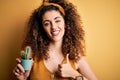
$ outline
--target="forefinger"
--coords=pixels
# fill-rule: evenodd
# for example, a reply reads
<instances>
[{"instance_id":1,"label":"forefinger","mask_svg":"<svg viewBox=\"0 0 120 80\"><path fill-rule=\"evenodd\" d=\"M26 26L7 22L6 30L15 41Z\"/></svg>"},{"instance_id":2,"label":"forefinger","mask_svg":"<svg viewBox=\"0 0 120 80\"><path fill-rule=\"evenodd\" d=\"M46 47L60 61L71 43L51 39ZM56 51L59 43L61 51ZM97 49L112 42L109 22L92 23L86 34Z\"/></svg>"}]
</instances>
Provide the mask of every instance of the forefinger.
<instances>
[{"instance_id":1,"label":"forefinger","mask_svg":"<svg viewBox=\"0 0 120 80\"><path fill-rule=\"evenodd\" d=\"M16 58L16 62L19 63L21 63L21 60L18 58Z\"/></svg>"},{"instance_id":2,"label":"forefinger","mask_svg":"<svg viewBox=\"0 0 120 80\"><path fill-rule=\"evenodd\" d=\"M23 74L25 71L21 64L17 64L17 68L19 68L19 69Z\"/></svg>"}]
</instances>

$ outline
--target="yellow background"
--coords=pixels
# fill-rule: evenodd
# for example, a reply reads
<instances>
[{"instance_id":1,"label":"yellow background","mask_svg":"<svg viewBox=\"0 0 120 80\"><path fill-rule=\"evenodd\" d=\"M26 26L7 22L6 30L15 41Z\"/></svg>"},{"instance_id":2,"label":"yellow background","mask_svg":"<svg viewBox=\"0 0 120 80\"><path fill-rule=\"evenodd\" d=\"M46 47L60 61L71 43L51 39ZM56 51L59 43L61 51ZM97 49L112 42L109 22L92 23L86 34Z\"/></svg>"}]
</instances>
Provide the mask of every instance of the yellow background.
<instances>
[{"instance_id":1,"label":"yellow background","mask_svg":"<svg viewBox=\"0 0 120 80\"><path fill-rule=\"evenodd\" d=\"M87 53L86 59L88 62L91 68L98 78L100 80L120 80L120 58L119 60L120 54L120 0L71 0L69 1L73 2L76 6L83 22L84 27L86 34L85 38L86 40L86 55ZM20 47L22 42L26 25L27 22L30 15L32 11L40 5L41 0L0 0L0 80L13 80L13 75L12 71L15 65L15 58L19 56Z\"/></svg>"}]
</instances>

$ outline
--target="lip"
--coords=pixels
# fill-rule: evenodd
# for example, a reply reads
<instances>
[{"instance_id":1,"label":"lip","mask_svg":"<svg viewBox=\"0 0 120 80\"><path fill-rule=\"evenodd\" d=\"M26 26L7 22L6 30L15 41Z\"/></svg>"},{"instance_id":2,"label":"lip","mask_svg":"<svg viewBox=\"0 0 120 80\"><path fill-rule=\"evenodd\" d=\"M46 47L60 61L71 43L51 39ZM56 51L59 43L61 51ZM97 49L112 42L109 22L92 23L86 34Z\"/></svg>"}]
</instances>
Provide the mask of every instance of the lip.
<instances>
[{"instance_id":1,"label":"lip","mask_svg":"<svg viewBox=\"0 0 120 80\"><path fill-rule=\"evenodd\" d=\"M59 35L60 30L54 30L56 31L52 31L51 33L54 37L55 36Z\"/></svg>"}]
</instances>

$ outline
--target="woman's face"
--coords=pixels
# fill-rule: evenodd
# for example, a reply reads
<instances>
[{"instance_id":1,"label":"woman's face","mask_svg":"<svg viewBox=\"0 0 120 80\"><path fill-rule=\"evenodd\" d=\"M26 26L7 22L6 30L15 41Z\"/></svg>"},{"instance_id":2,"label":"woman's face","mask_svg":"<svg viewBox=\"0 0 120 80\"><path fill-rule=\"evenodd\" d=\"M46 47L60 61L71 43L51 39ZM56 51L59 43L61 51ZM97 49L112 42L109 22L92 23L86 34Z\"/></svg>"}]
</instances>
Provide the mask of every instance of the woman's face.
<instances>
[{"instance_id":1,"label":"woman's face","mask_svg":"<svg viewBox=\"0 0 120 80\"><path fill-rule=\"evenodd\" d=\"M45 14L43 15L43 19L42 24L45 31L50 39L55 42L58 41L62 40L65 32L65 23L63 18L59 11L53 10L52 10L45 12Z\"/></svg>"}]
</instances>

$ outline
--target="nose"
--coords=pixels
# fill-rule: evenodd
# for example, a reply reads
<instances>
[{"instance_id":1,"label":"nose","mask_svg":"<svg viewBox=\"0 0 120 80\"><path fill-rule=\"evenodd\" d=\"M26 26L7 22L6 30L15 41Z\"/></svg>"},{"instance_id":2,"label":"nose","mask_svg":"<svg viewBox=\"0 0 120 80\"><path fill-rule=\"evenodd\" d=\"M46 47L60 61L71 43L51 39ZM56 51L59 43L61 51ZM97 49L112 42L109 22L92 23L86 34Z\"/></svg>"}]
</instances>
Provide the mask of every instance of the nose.
<instances>
[{"instance_id":1,"label":"nose","mask_svg":"<svg viewBox=\"0 0 120 80\"><path fill-rule=\"evenodd\" d=\"M55 22L53 20L51 27L52 29L56 29L57 26Z\"/></svg>"}]
</instances>

